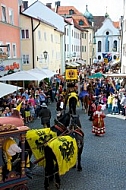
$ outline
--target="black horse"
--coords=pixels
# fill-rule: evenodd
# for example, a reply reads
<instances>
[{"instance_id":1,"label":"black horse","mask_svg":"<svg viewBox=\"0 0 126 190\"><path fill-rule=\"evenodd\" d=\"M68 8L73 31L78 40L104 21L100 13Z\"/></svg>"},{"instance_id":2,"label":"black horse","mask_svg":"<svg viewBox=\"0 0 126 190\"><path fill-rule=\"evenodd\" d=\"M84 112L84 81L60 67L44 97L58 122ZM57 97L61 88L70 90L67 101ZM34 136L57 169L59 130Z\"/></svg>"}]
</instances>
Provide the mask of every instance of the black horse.
<instances>
[{"instance_id":1,"label":"black horse","mask_svg":"<svg viewBox=\"0 0 126 190\"><path fill-rule=\"evenodd\" d=\"M44 149L46 162L45 171L45 180L44 184L45 186L45 190L48 190L49 188L49 180L50 176L55 176L55 184L58 189L60 187L60 183L59 166L57 160L58 155L54 154L54 150L52 149L47 145ZM73 115L74 116L70 116L70 124L68 128L67 134L65 133L65 135L68 135L72 137L74 139L76 139L76 141L78 149L77 159L78 161L77 166L77 170L80 171L82 170L81 161L81 155L83 150L84 142L84 134L81 128L81 124L79 118L79 116ZM69 149L68 147L66 148L65 146L65 151L66 149L69 153ZM59 145L57 144L54 146L58 146ZM57 124L58 126L58 122L57 120ZM65 131L66 129L67 128L64 128ZM60 159L64 159L64 156L63 158ZM66 143L69 144L69 142ZM60 148L58 147L60 150L61 146ZM63 156L65 154L64 152ZM55 138L54 141L56 140ZM63 128L61 129L63 130ZM61 132L63 133L63 131ZM70 149L72 149L71 147ZM68 117L68 114L67 115Z\"/></svg>"},{"instance_id":2,"label":"black horse","mask_svg":"<svg viewBox=\"0 0 126 190\"><path fill-rule=\"evenodd\" d=\"M76 107L79 101L79 98L76 92L73 91L71 92L66 96L65 103L65 108L67 104L69 106L69 110L70 114L76 115Z\"/></svg>"},{"instance_id":3,"label":"black horse","mask_svg":"<svg viewBox=\"0 0 126 190\"><path fill-rule=\"evenodd\" d=\"M57 136L62 135L66 135L64 134L68 133L68 131L67 127L69 126L71 118L71 114L68 112L66 113L60 117L59 116L58 120L56 119L54 120L54 124L51 128L51 130L57 133Z\"/></svg>"}]
</instances>

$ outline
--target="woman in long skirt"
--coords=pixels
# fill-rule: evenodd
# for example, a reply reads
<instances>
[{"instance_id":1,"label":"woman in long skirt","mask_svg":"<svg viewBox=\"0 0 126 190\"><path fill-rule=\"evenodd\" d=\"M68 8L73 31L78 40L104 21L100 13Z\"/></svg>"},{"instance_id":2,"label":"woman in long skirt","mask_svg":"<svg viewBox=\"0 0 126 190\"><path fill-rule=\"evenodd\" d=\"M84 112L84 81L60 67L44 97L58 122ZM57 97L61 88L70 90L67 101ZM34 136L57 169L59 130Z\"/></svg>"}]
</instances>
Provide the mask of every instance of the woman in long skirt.
<instances>
[{"instance_id":1,"label":"woman in long skirt","mask_svg":"<svg viewBox=\"0 0 126 190\"><path fill-rule=\"evenodd\" d=\"M93 114L93 126L92 133L94 133L96 135L101 136L105 133L105 129L104 118L106 117L102 110L101 111L102 107L103 106L99 105L98 104L97 109Z\"/></svg>"}]
</instances>

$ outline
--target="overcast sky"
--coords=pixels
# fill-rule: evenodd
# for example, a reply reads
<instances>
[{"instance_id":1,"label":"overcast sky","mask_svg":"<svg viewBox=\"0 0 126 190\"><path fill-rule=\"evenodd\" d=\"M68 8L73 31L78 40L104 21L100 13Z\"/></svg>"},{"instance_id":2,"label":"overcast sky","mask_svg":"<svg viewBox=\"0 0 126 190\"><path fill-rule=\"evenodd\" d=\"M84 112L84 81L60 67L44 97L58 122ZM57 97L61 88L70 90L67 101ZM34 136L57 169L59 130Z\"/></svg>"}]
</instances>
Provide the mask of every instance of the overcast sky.
<instances>
[{"instance_id":1,"label":"overcast sky","mask_svg":"<svg viewBox=\"0 0 126 190\"><path fill-rule=\"evenodd\" d=\"M78 9L81 13L84 13L86 9L86 5L88 5L88 8L89 12L93 14L93 16L104 16L106 12L106 8L107 10L107 12L112 20L113 21L118 21L119 19L123 14L123 0L61 0L61 6L73 6ZM54 7L55 2L59 0L40 0L43 4L50 3L52 3L52 7ZM28 0L29 4L29 5L36 1L37 0Z\"/></svg>"}]
</instances>

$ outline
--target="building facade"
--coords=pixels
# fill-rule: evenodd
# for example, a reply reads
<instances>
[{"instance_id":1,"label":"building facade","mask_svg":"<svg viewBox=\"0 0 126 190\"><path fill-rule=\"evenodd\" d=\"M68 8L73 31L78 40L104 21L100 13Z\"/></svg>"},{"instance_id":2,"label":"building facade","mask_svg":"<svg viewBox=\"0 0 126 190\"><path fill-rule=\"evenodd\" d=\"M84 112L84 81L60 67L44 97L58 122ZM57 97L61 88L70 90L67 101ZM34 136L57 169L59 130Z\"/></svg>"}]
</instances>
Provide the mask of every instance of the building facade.
<instances>
[{"instance_id":1,"label":"building facade","mask_svg":"<svg viewBox=\"0 0 126 190\"><path fill-rule=\"evenodd\" d=\"M21 59L20 40L20 34L19 11L19 7L20 5L18 0L13 0L13 4L11 1L5 0L1 0L0 3L0 76L3 76L21 70Z\"/></svg>"},{"instance_id":2,"label":"building facade","mask_svg":"<svg viewBox=\"0 0 126 190\"><path fill-rule=\"evenodd\" d=\"M123 16L122 16L120 21L121 25L121 32L122 30L121 37L121 49L122 47L121 51L122 49L121 64L121 73L125 73L126 75L126 1L124 0L123 1Z\"/></svg>"},{"instance_id":3,"label":"building facade","mask_svg":"<svg viewBox=\"0 0 126 190\"><path fill-rule=\"evenodd\" d=\"M120 33L119 22L115 25L109 17L107 17L103 22L101 27L95 32L96 48L96 59L100 62L104 62L108 63L106 58L108 58L109 56L110 60L108 61L114 62L120 55Z\"/></svg>"},{"instance_id":4,"label":"building facade","mask_svg":"<svg viewBox=\"0 0 126 190\"><path fill-rule=\"evenodd\" d=\"M21 35L22 53L23 69L26 70L31 69L36 67L41 68L47 68L53 71L58 73L62 73L62 65L64 61L64 57L62 56L64 47L63 45L64 23L64 19L49 8L41 2L37 1L30 6L25 9L21 14L21 29L22 33Z\"/></svg>"}]
</instances>

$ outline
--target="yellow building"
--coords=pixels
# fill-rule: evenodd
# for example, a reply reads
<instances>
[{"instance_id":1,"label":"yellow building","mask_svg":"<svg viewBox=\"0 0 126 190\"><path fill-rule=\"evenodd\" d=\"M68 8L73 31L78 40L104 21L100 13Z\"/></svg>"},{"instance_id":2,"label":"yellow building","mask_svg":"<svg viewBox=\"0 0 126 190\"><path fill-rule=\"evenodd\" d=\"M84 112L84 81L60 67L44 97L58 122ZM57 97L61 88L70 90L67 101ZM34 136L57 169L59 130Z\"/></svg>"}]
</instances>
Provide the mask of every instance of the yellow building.
<instances>
[{"instance_id":1,"label":"yellow building","mask_svg":"<svg viewBox=\"0 0 126 190\"><path fill-rule=\"evenodd\" d=\"M64 46L63 45L64 23L64 19L40 2L38 1L32 5L22 12L20 16L21 36L21 46L22 62L22 66L23 70L28 70L36 67L41 68L47 68L53 71L58 73L60 72L62 73L61 69L61 65L64 60L62 54Z\"/></svg>"}]
</instances>

